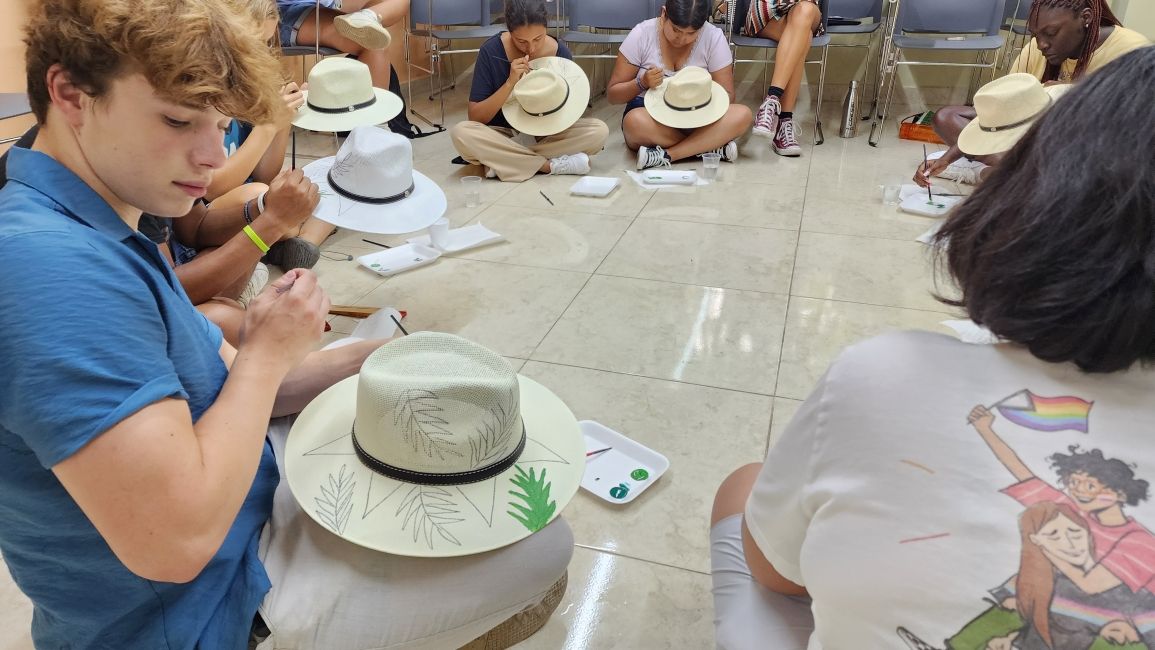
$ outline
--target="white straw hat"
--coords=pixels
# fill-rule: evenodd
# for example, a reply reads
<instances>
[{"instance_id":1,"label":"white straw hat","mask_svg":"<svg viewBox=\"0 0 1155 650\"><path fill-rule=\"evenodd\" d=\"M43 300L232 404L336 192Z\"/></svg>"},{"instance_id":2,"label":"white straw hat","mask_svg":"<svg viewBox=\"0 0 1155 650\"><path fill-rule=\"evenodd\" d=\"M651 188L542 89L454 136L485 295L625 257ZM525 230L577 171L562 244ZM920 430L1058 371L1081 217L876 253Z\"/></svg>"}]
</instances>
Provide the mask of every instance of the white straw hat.
<instances>
[{"instance_id":1,"label":"white straw hat","mask_svg":"<svg viewBox=\"0 0 1155 650\"><path fill-rule=\"evenodd\" d=\"M985 85L977 91L974 97L974 105L977 117L961 131L958 141L959 149L966 154L975 156L1002 153L1010 150L1048 108L1071 87L1067 84L1043 86L1035 76L1027 73L1013 73L995 80Z\"/></svg>"},{"instance_id":2,"label":"white straw hat","mask_svg":"<svg viewBox=\"0 0 1155 650\"><path fill-rule=\"evenodd\" d=\"M304 92L305 102L298 110L292 125L309 130L329 132L347 131L359 126L381 124L398 115L404 108L401 98L386 90L373 87L368 66L354 59L343 57L330 57L319 61L311 70L308 76L308 90Z\"/></svg>"},{"instance_id":3,"label":"white straw hat","mask_svg":"<svg viewBox=\"0 0 1155 650\"><path fill-rule=\"evenodd\" d=\"M413 232L427 227L446 212L447 202L443 191L429 178L413 169L412 145L409 139L375 126L364 126L353 129L335 156L315 161L303 168L304 174L317 184L321 195L319 203L313 214L320 219L340 227L371 233L398 234Z\"/></svg>"},{"instance_id":4,"label":"white straw hat","mask_svg":"<svg viewBox=\"0 0 1155 650\"><path fill-rule=\"evenodd\" d=\"M644 97L645 108L658 123L675 128L690 129L712 124L726 114L730 104L728 92L713 79L708 71L699 67L689 66L666 78L660 86L648 90Z\"/></svg>"},{"instance_id":5,"label":"white straw hat","mask_svg":"<svg viewBox=\"0 0 1155 650\"><path fill-rule=\"evenodd\" d=\"M512 127L520 132L535 136L546 136L558 134L573 125L586 110L590 96L589 80L580 66L572 61L561 57L544 57L530 62L530 71L518 81L502 109L503 114Z\"/></svg>"},{"instance_id":6,"label":"white straw hat","mask_svg":"<svg viewBox=\"0 0 1155 650\"><path fill-rule=\"evenodd\" d=\"M555 519L576 493L585 469L584 441L572 412L552 392L531 380L518 376L499 354L454 335L428 332L403 337L383 346L368 357L358 374L329 388L306 407L292 427L285 449L287 482L302 509L327 530L358 545L398 555L432 557L467 555L497 549L529 536Z\"/></svg>"}]
</instances>

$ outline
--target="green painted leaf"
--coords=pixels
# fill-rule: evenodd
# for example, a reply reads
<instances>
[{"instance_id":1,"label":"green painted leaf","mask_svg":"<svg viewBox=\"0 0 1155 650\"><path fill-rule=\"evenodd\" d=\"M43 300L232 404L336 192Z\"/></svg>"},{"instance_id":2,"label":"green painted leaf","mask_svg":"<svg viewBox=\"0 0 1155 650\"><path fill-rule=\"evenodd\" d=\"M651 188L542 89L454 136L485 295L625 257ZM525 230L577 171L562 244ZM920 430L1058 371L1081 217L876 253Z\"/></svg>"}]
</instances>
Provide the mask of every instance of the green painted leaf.
<instances>
[{"instance_id":1,"label":"green painted leaf","mask_svg":"<svg viewBox=\"0 0 1155 650\"><path fill-rule=\"evenodd\" d=\"M539 476L532 466L527 474L522 465L515 465L516 473L510 480L518 490L509 490L511 496L524 502L511 501L507 504L514 510L506 512L532 532L536 532L549 523L556 511L557 503L550 499L551 484L547 481L546 470L542 469Z\"/></svg>"}]
</instances>

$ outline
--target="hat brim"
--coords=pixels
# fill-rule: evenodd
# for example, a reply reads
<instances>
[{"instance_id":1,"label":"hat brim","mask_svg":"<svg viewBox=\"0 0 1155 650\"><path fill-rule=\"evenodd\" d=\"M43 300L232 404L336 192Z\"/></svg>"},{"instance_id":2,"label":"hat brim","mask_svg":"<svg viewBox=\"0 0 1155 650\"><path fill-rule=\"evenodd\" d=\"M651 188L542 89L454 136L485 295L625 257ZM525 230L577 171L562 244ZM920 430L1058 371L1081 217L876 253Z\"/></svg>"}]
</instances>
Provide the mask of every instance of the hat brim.
<instances>
[{"instance_id":1,"label":"hat brim","mask_svg":"<svg viewBox=\"0 0 1155 650\"><path fill-rule=\"evenodd\" d=\"M425 228L444 215L447 209L446 195L437 184L426 176L415 170L413 172L414 192L409 196L391 204L373 204L357 202L333 191L327 176L335 160L335 155L311 163L303 168L305 175L318 185L320 200L312 215L336 226L358 231L381 234L402 234L414 232Z\"/></svg>"},{"instance_id":2,"label":"hat brim","mask_svg":"<svg viewBox=\"0 0 1155 650\"><path fill-rule=\"evenodd\" d=\"M512 97L502 106L502 113L511 126L519 132L534 136L550 136L561 132L573 125L584 114L590 99L590 86L588 78L580 66L571 60L560 57L544 57L530 62L530 69L549 69L563 77L569 85L570 92L565 104L560 110L549 115L538 117L524 112L517 101Z\"/></svg>"},{"instance_id":3,"label":"hat brim","mask_svg":"<svg viewBox=\"0 0 1155 650\"><path fill-rule=\"evenodd\" d=\"M973 120L962 129L957 142L959 148L965 155L976 156L998 154L1006 152L1013 148L1018 142L1030 129L1042 114L1049 110L1058 99L1070 89L1070 84L1056 84L1043 88L1051 98L1051 104L1034 119L1027 123L1014 128L993 132L983 131L978 119Z\"/></svg>"},{"instance_id":4,"label":"hat brim","mask_svg":"<svg viewBox=\"0 0 1155 650\"><path fill-rule=\"evenodd\" d=\"M298 110L292 124L300 128L313 131L329 132L348 131L360 126L378 125L386 122L399 114L404 108L403 100L392 92L377 88L373 88L376 100L371 106L352 111L339 113L329 113L319 112L309 107L307 103L308 91L303 91L306 101Z\"/></svg>"},{"instance_id":5,"label":"hat brim","mask_svg":"<svg viewBox=\"0 0 1155 650\"><path fill-rule=\"evenodd\" d=\"M666 126L682 129L690 129L697 128L714 123L726 114L730 104L729 94L720 84L712 81L712 96L709 104L703 108L691 111L678 111L665 104L664 97L665 88L669 81L668 76L659 87L648 90L644 96L644 105L647 111L654 120Z\"/></svg>"},{"instance_id":6,"label":"hat brim","mask_svg":"<svg viewBox=\"0 0 1155 650\"><path fill-rule=\"evenodd\" d=\"M524 539L556 518L577 492L585 467L585 444L574 415L556 395L533 380L519 376L521 413L527 436L525 449L513 467L493 478L471 484L447 486L423 486L390 479L365 467L355 454L350 433L356 412L358 377L351 377L329 388L307 406L292 425L285 447L286 481L301 508L321 526L348 541L367 548L398 555L418 557L449 557L476 554L500 548Z\"/></svg>"}]
</instances>

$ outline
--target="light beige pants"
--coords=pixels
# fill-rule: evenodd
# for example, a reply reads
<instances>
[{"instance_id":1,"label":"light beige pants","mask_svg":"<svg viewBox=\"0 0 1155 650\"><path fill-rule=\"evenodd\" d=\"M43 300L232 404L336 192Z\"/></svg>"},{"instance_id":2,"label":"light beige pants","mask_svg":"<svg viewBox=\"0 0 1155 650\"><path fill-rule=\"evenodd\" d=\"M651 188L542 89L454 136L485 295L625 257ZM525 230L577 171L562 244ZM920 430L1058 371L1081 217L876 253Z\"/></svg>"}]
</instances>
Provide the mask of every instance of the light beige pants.
<instances>
[{"instance_id":1,"label":"light beige pants","mask_svg":"<svg viewBox=\"0 0 1155 650\"><path fill-rule=\"evenodd\" d=\"M449 132L457 152L469 163L482 165L493 170L497 177L504 181L524 181L534 176L550 158L582 152L592 156L603 149L608 133L608 127L603 121L592 118L581 118L571 127L557 134L539 138L531 145L523 145L515 140L516 133L512 129L493 127L474 121L464 121L453 126Z\"/></svg>"}]
</instances>

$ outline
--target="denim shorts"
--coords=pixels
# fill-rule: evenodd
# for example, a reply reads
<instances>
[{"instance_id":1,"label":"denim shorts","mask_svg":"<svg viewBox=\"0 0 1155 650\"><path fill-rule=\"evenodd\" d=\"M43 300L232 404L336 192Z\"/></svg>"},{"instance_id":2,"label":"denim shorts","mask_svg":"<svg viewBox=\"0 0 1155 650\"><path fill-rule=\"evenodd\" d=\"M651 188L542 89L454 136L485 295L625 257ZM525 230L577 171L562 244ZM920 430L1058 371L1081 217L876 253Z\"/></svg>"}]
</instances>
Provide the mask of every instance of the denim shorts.
<instances>
[{"instance_id":1,"label":"denim shorts","mask_svg":"<svg viewBox=\"0 0 1155 650\"><path fill-rule=\"evenodd\" d=\"M279 37L281 45L285 47L298 45L297 36L301 26L305 20L315 8L315 4L298 4L280 7Z\"/></svg>"}]
</instances>

